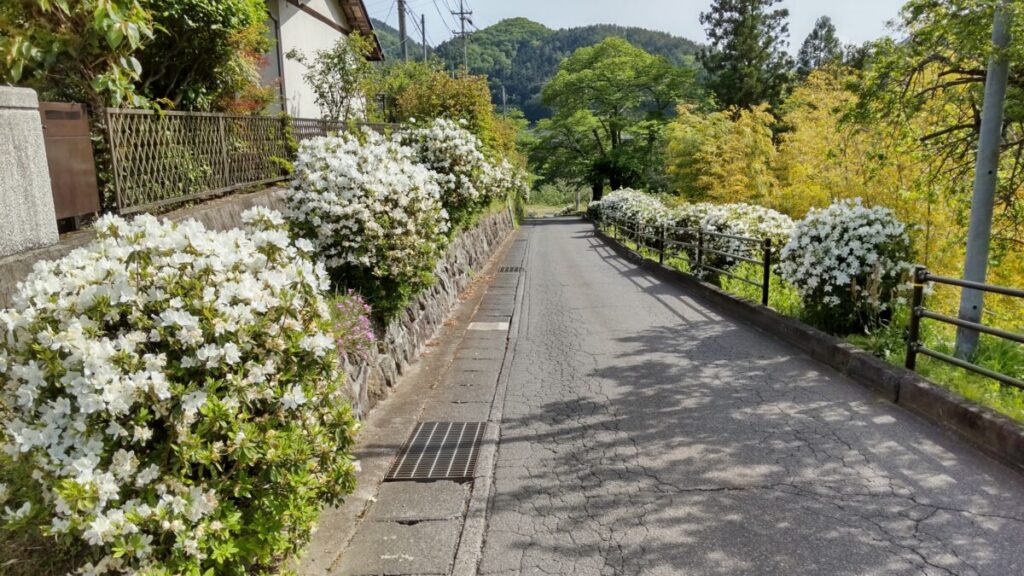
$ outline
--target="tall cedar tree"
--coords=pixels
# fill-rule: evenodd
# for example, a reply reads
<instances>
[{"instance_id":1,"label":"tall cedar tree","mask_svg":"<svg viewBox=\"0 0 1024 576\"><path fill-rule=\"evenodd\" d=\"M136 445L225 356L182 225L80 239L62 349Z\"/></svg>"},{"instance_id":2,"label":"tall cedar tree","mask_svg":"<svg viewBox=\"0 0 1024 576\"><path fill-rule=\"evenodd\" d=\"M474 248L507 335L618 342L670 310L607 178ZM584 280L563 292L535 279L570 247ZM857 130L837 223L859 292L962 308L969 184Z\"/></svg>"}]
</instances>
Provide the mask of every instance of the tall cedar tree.
<instances>
[{"instance_id":1,"label":"tall cedar tree","mask_svg":"<svg viewBox=\"0 0 1024 576\"><path fill-rule=\"evenodd\" d=\"M714 0L709 11L700 14L700 21L705 27L711 45L700 52L700 61L709 74L708 86L716 94L719 104L725 107L735 106L748 109L763 103L778 107L787 92L791 82L793 61L786 51L788 44L788 9L772 9L780 0Z\"/></svg>"},{"instance_id":2,"label":"tall cedar tree","mask_svg":"<svg viewBox=\"0 0 1024 576\"><path fill-rule=\"evenodd\" d=\"M840 62L843 57L843 50L842 45L836 33L836 28L829 16L822 16L817 20L813 29L802 44L797 57L797 73L801 78L805 78L813 71L831 63Z\"/></svg>"}]
</instances>

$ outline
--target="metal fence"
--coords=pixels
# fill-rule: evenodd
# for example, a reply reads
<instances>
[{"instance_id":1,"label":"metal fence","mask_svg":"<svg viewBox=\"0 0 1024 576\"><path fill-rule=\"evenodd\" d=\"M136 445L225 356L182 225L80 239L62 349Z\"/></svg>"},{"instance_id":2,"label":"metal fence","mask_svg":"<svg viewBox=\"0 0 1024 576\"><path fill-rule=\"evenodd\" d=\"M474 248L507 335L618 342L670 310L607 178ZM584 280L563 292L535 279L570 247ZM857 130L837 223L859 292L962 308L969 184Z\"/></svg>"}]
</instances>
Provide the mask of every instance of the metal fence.
<instances>
[{"instance_id":1,"label":"metal fence","mask_svg":"<svg viewBox=\"0 0 1024 576\"><path fill-rule=\"evenodd\" d=\"M132 213L281 181L288 177L287 164L293 160L286 125L291 121L293 137L297 142L346 130L347 124L335 121L277 116L235 115L213 113L177 112L108 108L106 112L108 139L112 159L113 181L116 207L119 213ZM360 124L371 129L383 132L392 127L386 124Z\"/></svg>"},{"instance_id":2,"label":"metal fence","mask_svg":"<svg viewBox=\"0 0 1024 576\"><path fill-rule=\"evenodd\" d=\"M337 133L342 132L348 129L349 124L341 121L321 119L299 118L292 118L292 134L296 141L300 142L312 138L326 136L332 133ZM357 123L358 126L376 131L383 134L398 125L385 123Z\"/></svg>"},{"instance_id":3,"label":"metal fence","mask_svg":"<svg viewBox=\"0 0 1024 576\"><path fill-rule=\"evenodd\" d=\"M759 288L761 292L761 303L766 306L769 301L771 278L772 244L770 239L761 239L721 233L701 228L672 227L666 224L656 225L645 224L639 220L634 222L618 219L612 219L603 223L608 227L616 240L628 239L636 243L638 252L642 255L645 251L657 253L659 263L664 263L667 258L685 256L693 274L701 276L707 273L718 276L724 276ZM761 277L756 281L734 273L727 269L741 261L760 266Z\"/></svg>"},{"instance_id":4,"label":"metal fence","mask_svg":"<svg viewBox=\"0 0 1024 576\"><path fill-rule=\"evenodd\" d=\"M923 318L983 333L1020 344L1024 344L1024 335L1006 331L985 325L948 316L927 309L924 305L924 287L928 282L1020 298L1024 298L1024 290L1008 288L930 274L925 267L916 267L913 274L913 282L914 286L905 367L911 370L916 370L917 355L922 354L990 378L1019 389L1024 389L1024 381L1005 374L999 373L968 361L927 348L921 341L921 323Z\"/></svg>"}]
</instances>

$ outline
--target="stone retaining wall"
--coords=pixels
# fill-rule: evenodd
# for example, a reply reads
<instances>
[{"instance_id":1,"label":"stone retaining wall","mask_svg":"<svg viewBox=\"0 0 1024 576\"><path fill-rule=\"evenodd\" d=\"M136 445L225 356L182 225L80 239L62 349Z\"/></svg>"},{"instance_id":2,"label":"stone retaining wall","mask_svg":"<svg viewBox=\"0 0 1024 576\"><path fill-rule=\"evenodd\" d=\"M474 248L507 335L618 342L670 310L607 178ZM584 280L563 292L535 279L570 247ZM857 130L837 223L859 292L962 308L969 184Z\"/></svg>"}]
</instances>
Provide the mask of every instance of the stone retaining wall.
<instances>
[{"instance_id":1,"label":"stone retaining wall","mask_svg":"<svg viewBox=\"0 0 1024 576\"><path fill-rule=\"evenodd\" d=\"M369 358L346 362L345 368L353 410L359 418L364 418L379 401L386 398L398 379L418 357L426 344L438 331L458 302L459 296L469 285L500 244L514 229L512 218L508 210L482 217L475 227L462 232L454 239L435 270L436 283L419 295L398 318L391 322L383 335L379 335L378 349Z\"/></svg>"},{"instance_id":2,"label":"stone retaining wall","mask_svg":"<svg viewBox=\"0 0 1024 576\"><path fill-rule=\"evenodd\" d=\"M367 359L346 360L345 369L354 412L362 419L394 387L398 379L417 358L428 341L434 336L458 301L459 294L464 291L497 247L514 228L512 218L508 210L482 217L476 226L459 234L453 241L435 269L436 283L417 297L401 316L392 322L379 338L377 350ZM286 191L278 187L250 194L233 195L169 213L164 216L173 220L193 218L203 223L208 229L223 230L241 226L241 213L256 205L283 210ZM0 309L10 305L18 283L26 277L36 261L60 258L93 238L92 231L87 230L64 236L58 244L24 252L0 259Z\"/></svg>"}]
</instances>

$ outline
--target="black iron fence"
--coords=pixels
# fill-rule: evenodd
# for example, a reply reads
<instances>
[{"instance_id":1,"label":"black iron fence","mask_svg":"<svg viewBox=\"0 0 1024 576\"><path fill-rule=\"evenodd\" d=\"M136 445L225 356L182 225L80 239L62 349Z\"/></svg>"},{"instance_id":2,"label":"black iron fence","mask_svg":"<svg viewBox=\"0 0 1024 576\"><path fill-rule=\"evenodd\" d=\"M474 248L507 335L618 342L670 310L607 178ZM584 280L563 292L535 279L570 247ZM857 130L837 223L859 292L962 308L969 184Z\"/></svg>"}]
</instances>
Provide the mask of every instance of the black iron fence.
<instances>
[{"instance_id":1,"label":"black iron fence","mask_svg":"<svg viewBox=\"0 0 1024 576\"><path fill-rule=\"evenodd\" d=\"M924 289L926 284L931 283L951 286L1024 299L1024 290L1015 289L930 274L925 267L916 267L913 273L913 293L905 368L916 371L917 355L922 354L984 376L1020 389L1024 389L1024 381L989 369L976 364L926 347L921 340L921 321L926 319L971 330L1020 344L1024 344L1024 335L945 315L926 308L924 304Z\"/></svg>"},{"instance_id":2,"label":"black iron fence","mask_svg":"<svg viewBox=\"0 0 1024 576\"><path fill-rule=\"evenodd\" d=\"M761 292L761 303L767 306L771 287L772 244L770 239L761 239L728 234L705 229L646 224L639 219L635 221L604 217L596 224L624 246L627 240L635 245L635 252L642 256L655 257L663 264L671 257L686 257L690 273L703 278L709 274L728 277L759 288ZM988 293L1024 299L1024 290L986 284L931 274L923 267L916 267L913 273L913 292L907 342L906 368L916 371L918 355L924 355L987 377L1009 386L1024 390L1024 380L926 347L921 336L922 321L927 320L970 330L1018 344L1024 344L1024 334L1017 333L945 315L924 307L924 286L931 283L981 291ZM758 265L761 273L760 282L744 277L733 272L734 265L742 262Z\"/></svg>"},{"instance_id":3,"label":"black iron fence","mask_svg":"<svg viewBox=\"0 0 1024 576\"><path fill-rule=\"evenodd\" d=\"M107 134L112 161L114 197L117 211L121 213L137 212L243 189L275 183L286 179L293 150L287 136L290 121L293 139L299 141L346 130L347 124L325 120L271 116L141 110L108 108L106 112ZM382 124L366 124L369 128L383 131L391 126Z\"/></svg>"},{"instance_id":4,"label":"black iron fence","mask_svg":"<svg viewBox=\"0 0 1024 576\"><path fill-rule=\"evenodd\" d=\"M675 227L664 224L645 224L638 218L634 223L623 219L609 218L601 222L616 240L629 240L636 243L638 253L651 252L657 254L659 263L665 263L667 258L685 256L689 264L690 272L699 277L710 276L724 276L759 288L761 292L761 303L766 306L769 301L773 250L771 240L723 233L701 228ZM741 261L759 266L760 278L753 280L733 272L732 268Z\"/></svg>"}]
</instances>

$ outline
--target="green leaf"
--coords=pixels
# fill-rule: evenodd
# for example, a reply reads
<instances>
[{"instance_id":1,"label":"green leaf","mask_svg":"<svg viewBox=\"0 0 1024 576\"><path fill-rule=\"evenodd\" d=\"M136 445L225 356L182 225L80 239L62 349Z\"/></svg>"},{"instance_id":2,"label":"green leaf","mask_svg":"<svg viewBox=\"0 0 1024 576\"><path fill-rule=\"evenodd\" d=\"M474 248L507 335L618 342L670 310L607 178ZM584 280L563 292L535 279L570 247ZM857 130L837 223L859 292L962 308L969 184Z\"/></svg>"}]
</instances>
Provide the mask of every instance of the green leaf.
<instances>
[{"instance_id":1,"label":"green leaf","mask_svg":"<svg viewBox=\"0 0 1024 576\"><path fill-rule=\"evenodd\" d=\"M106 33L106 39L108 44L112 49L116 49L121 43L124 37L124 34L120 26L111 26Z\"/></svg>"},{"instance_id":2,"label":"green leaf","mask_svg":"<svg viewBox=\"0 0 1024 576\"><path fill-rule=\"evenodd\" d=\"M134 49L138 47L140 39L140 34L139 27L134 23L128 22L125 26L126 31L130 46Z\"/></svg>"}]
</instances>

